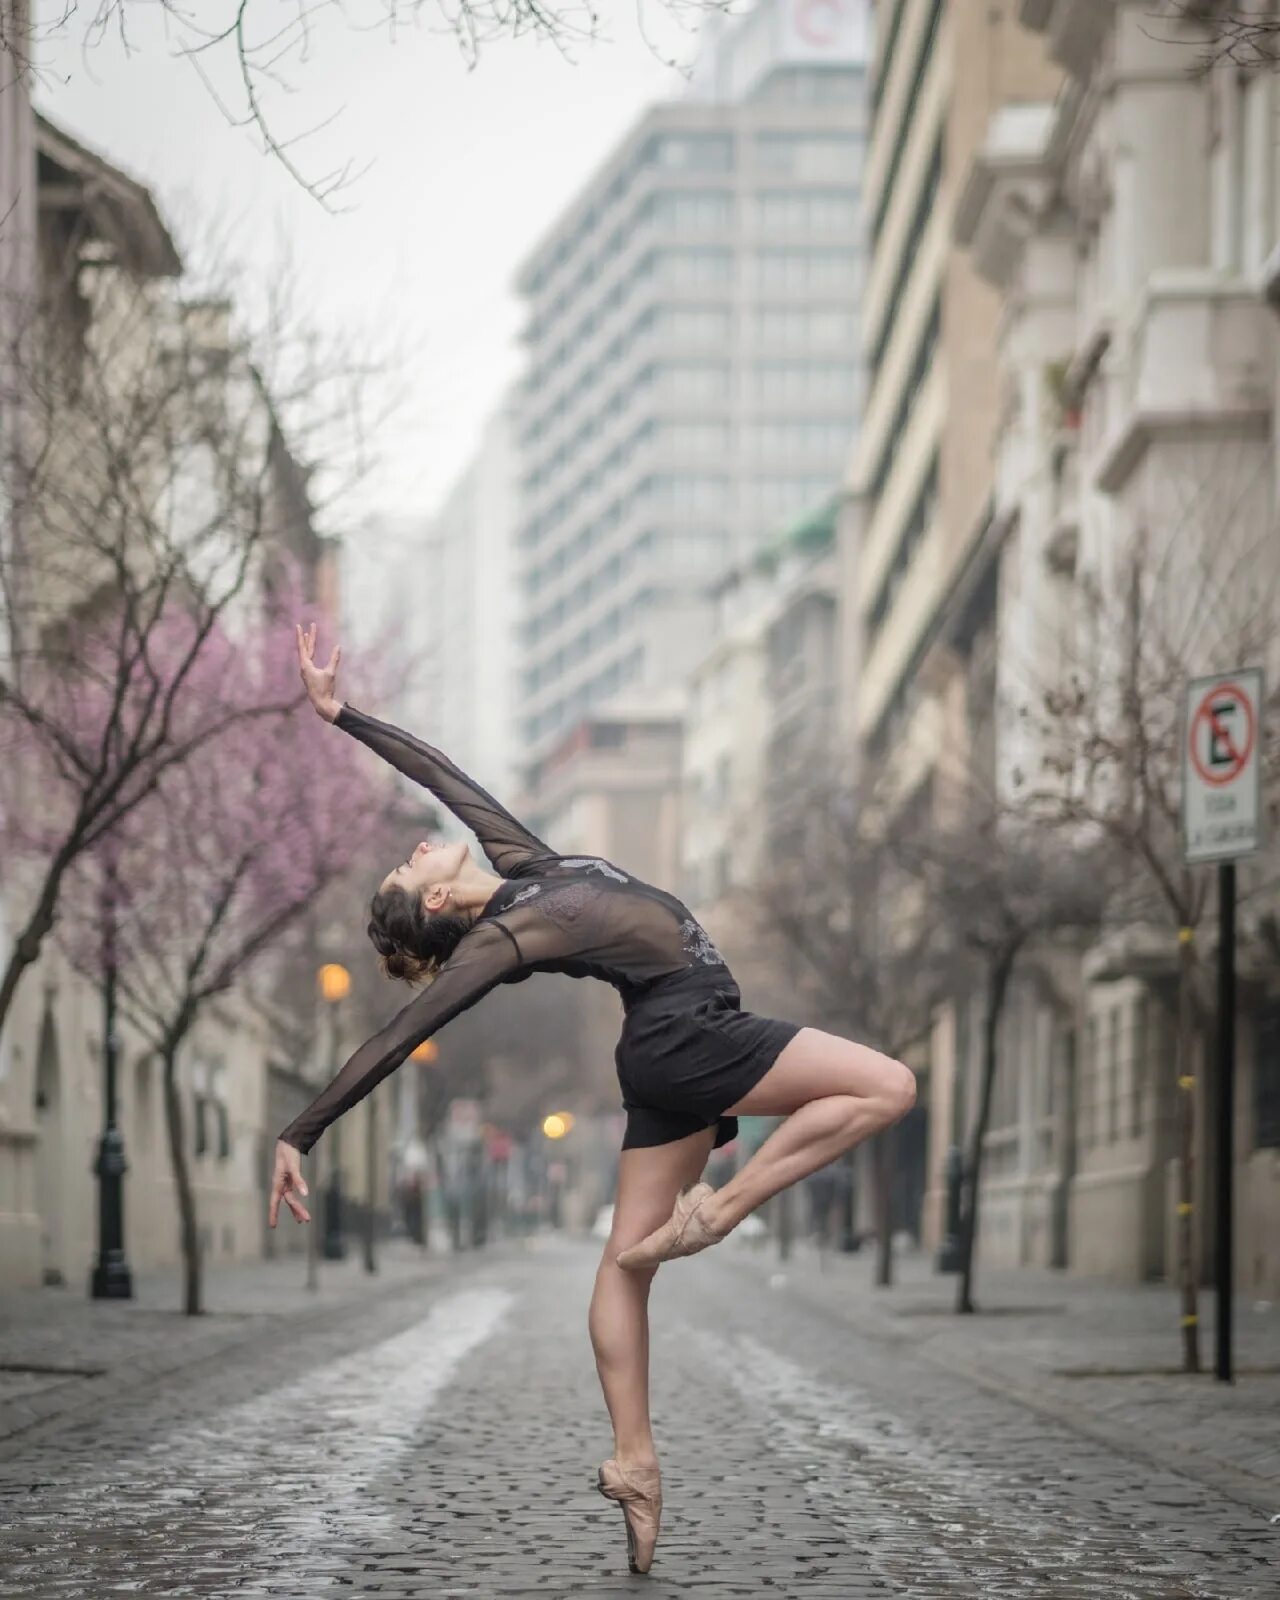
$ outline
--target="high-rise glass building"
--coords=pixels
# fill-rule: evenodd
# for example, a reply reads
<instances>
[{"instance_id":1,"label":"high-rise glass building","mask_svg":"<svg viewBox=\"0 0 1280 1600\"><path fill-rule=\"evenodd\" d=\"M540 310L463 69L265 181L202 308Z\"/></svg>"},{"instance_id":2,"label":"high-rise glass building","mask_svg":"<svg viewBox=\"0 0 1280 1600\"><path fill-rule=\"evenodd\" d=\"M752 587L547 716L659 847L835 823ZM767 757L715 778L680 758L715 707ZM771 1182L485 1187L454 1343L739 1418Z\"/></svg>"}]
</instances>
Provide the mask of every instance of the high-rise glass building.
<instances>
[{"instance_id":1,"label":"high-rise glass building","mask_svg":"<svg viewBox=\"0 0 1280 1600\"><path fill-rule=\"evenodd\" d=\"M636 705L677 708L686 677L705 647L711 618L710 585L788 521L836 493L859 412L858 313L863 276L860 185L867 119L868 4L863 0L765 0L753 13L727 21L708 42L684 98L655 106L642 116L523 264L517 286L527 302L527 368L515 408L521 484L517 557L522 621L516 694L518 737L534 789L539 761L590 711Z\"/></svg>"}]
</instances>

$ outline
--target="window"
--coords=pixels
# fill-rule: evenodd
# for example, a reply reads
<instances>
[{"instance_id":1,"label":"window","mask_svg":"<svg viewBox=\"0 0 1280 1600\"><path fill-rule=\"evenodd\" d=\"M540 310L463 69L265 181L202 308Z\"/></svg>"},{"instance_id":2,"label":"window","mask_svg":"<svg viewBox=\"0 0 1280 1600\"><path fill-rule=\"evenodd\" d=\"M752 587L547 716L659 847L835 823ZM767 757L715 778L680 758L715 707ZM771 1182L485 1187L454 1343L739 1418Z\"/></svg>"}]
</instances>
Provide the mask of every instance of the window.
<instances>
[{"instance_id":1,"label":"window","mask_svg":"<svg viewBox=\"0 0 1280 1600\"><path fill-rule=\"evenodd\" d=\"M856 173L860 165L861 136L853 133L807 134L763 132L757 134L753 143L754 159L759 170L797 178L820 179Z\"/></svg>"},{"instance_id":2,"label":"window","mask_svg":"<svg viewBox=\"0 0 1280 1600\"><path fill-rule=\"evenodd\" d=\"M728 479L722 475L666 474L656 476L649 480L652 502L658 510L678 514L692 514L721 511L726 507L728 498Z\"/></svg>"},{"instance_id":3,"label":"window","mask_svg":"<svg viewBox=\"0 0 1280 1600\"><path fill-rule=\"evenodd\" d=\"M753 217L758 230L769 233L806 233L823 234L858 228L860 211L858 190L795 192L789 190L763 191L754 198Z\"/></svg>"},{"instance_id":4,"label":"window","mask_svg":"<svg viewBox=\"0 0 1280 1600\"><path fill-rule=\"evenodd\" d=\"M852 251L783 249L775 250L765 249L756 258L756 280L760 287L773 290L807 290L848 287L852 293L857 284L858 256Z\"/></svg>"},{"instance_id":5,"label":"window","mask_svg":"<svg viewBox=\"0 0 1280 1600\"><path fill-rule=\"evenodd\" d=\"M697 406L726 402L729 392L729 369L727 365L710 363L686 364L671 363L653 368L655 387L661 398L669 402Z\"/></svg>"},{"instance_id":6,"label":"window","mask_svg":"<svg viewBox=\"0 0 1280 1600\"><path fill-rule=\"evenodd\" d=\"M727 249L703 248L666 249L653 252L652 259L657 280L670 287L685 288L701 288L725 286L732 282L732 255Z\"/></svg>"},{"instance_id":7,"label":"window","mask_svg":"<svg viewBox=\"0 0 1280 1600\"><path fill-rule=\"evenodd\" d=\"M922 83L933 54L934 42L943 11L943 0L932 0L931 13L920 48L907 97L895 147L886 172L872 227L872 240L878 241L891 199L895 193L897 172L910 134L915 125L915 107Z\"/></svg>"},{"instance_id":8,"label":"window","mask_svg":"<svg viewBox=\"0 0 1280 1600\"><path fill-rule=\"evenodd\" d=\"M681 346L694 345L722 347L730 338L730 317L727 310L719 308L676 307L663 309L654 315L653 328L655 335L667 342Z\"/></svg>"},{"instance_id":9,"label":"window","mask_svg":"<svg viewBox=\"0 0 1280 1600\"><path fill-rule=\"evenodd\" d=\"M665 424L658 431L659 445L667 456L690 458L721 458L728 453L730 446L730 428L726 422L684 420Z\"/></svg>"},{"instance_id":10,"label":"window","mask_svg":"<svg viewBox=\"0 0 1280 1600\"><path fill-rule=\"evenodd\" d=\"M858 368L854 362L799 362L765 361L753 367L748 374L749 393L755 402L820 403L845 407L851 414L858 398Z\"/></svg>"},{"instance_id":11,"label":"window","mask_svg":"<svg viewBox=\"0 0 1280 1600\"><path fill-rule=\"evenodd\" d=\"M849 424L839 419L815 419L811 420L762 421L745 426L744 440L748 453L773 459L798 460L845 455L851 443L851 429Z\"/></svg>"},{"instance_id":12,"label":"window","mask_svg":"<svg viewBox=\"0 0 1280 1600\"><path fill-rule=\"evenodd\" d=\"M730 192L717 190L699 191L688 190L655 194L649 202L648 217L657 226L679 232L728 229L733 222L733 198Z\"/></svg>"},{"instance_id":13,"label":"window","mask_svg":"<svg viewBox=\"0 0 1280 1600\"><path fill-rule=\"evenodd\" d=\"M929 166L900 257L901 266L884 312L870 362L873 376L878 373L892 335L898 323L898 312L908 284L911 280L921 239L932 218L942 173L943 161L943 134L939 131Z\"/></svg>"},{"instance_id":14,"label":"window","mask_svg":"<svg viewBox=\"0 0 1280 1600\"><path fill-rule=\"evenodd\" d=\"M852 310L816 310L799 307L765 307L758 311L756 317L756 333L760 345L791 350L798 346L835 348L850 351L856 349L858 333L856 313Z\"/></svg>"},{"instance_id":15,"label":"window","mask_svg":"<svg viewBox=\"0 0 1280 1600\"><path fill-rule=\"evenodd\" d=\"M902 529L892 563L886 573L868 614L868 632L872 638L883 625L898 589L906 576L918 547L930 530L937 509L938 489L938 458L936 453Z\"/></svg>"},{"instance_id":16,"label":"window","mask_svg":"<svg viewBox=\"0 0 1280 1600\"><path fill-rule=\"evenodd\" d=\"M731 135L719 133L671 133L658 134L648 141L642 155L643 162L671 170L690 171L730 171L733 165L733 144Z\"/></svg>"}]
</instances>

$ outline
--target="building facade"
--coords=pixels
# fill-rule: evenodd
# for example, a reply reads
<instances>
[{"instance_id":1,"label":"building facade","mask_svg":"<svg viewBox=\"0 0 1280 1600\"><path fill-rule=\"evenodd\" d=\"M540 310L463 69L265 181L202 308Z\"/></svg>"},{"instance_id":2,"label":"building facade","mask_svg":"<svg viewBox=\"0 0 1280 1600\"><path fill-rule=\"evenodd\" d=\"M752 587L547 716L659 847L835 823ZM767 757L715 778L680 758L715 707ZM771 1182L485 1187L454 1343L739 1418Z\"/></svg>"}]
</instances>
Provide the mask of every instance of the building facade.
<instances>
[{"instance_id":1,"label":"building facade","mask_svg":"<svg viewBox=\"0 0 1280 1600\"><path fill-rule=\"evenodd\" d=\"M860 400L855 324L863 277L859 192L865 133L865 43L861 4L821 8L846 20L832 35L808 39L801 24L813 7L773 0L718 35L688 97L647 111L530 256L517 280L527 304L528 373L519 395L521 634L517 719L521 751L533 763L581 717L638 695L673 710L705 643L714 581L789 518L826 500L837 481Z\"/></svg>"},{"instance_id":2,"label":"building facade","mask_svg":"<svg viewBox=\"0 0 1280 1600\"><path fill-rule=\"evenodd\" d=\"M990 456L997 401L992 353L998 317L997 297L952 239L952 216L969 161L993 110L1002 104L1041 100L1054 91L1059 75L1036 36L1022 26L1013 5L954 6L939 0L881 0L877 6L871 125L864 180L871 256L861 323L868 392L865 412L849 463L851 503L844 562L849 733L870 755L932 764L940 741L938 695L922 691L931 624L963 570L984 523L990 492Z\"/></svg>"},{"instance_id":3,"label":"building facade","mask_svg":"<svg viewBox=\"0 0 1280 1600\"><path fill-rule=\"evenodd\" d=\"M1024 0L1020 13L1067 75L1056 97L994 114L973 159L957 212L957 236L1001 302L998 374L1002 399L996 442L991 531L983 551L993 639L994 776L1008 800L1050 761L1066 794L1083 793L1070 756L1079 730L1036 714L1049 687L1083 683L1086 727L1135 752L1121 780L1139 794L1166 794L1170 824L1134 821L1169 880L1163 893L1146 870L1134 872L1109 912L1106 930L1040 999L1040 1029L1010 1039L989 1150L1007 1153L992 1177L996 1255L1130 1278L1172 1277L1176 1271L1177 1177L1186 1094L1194 1092L1196 1188L1192 1227L1200 1275L1212 1276L1214 1064L1207 1036L1189 1073L1176 1052L1179 926L1192 925L1202 965L1212 965L1207 869L1184 869L1177 835L1178 711L1186 678L1261 664L1273 684L1280 657L1280 540L1276 532L1276 385L1280 342L1270 286L1280 178L1273 138L1278 85L1270 72L1189 72L1206 36L1192 26L1152 30L1147 6ZM1237 1284L1270 1296L1280 1281L1280 1055L1280 969L1265 929L1274 921L1275 841L1239 870L1244 887L1236 1128ZM964 1095L965 1062L943 1050L934 1067ZM1097 814L1123 817L1122 797L1092 787Z\"/></svg>"}]
</instances>

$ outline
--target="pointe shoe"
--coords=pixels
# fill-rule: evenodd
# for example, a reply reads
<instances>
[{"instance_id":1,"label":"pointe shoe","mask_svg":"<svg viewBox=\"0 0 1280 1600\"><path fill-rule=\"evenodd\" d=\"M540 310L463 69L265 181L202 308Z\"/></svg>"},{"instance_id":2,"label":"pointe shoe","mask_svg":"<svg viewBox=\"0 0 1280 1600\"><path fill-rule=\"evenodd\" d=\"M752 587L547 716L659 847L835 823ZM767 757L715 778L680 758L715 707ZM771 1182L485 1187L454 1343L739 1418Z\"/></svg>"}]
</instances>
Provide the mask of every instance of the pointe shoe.
<instances>
[{"instance_id":1,"label":"pointe shoe","mask_svg":"<svg viewBox=\"0 0 1280 1600\"><path fill-rule=\"evenodd\" d=\"M700 1209L704 1201L715 1192L711 1185L701 1181L677 1198L671 1219L638 1243L620 1252L617 1257L618 1266L628 1270L653 1267L664 1261L696 1253L724 1237L724 1233L712 1228Z\"/></svg>"},{"instance_id":2,"label":"pointe shoe","mask_svg":"<svg viewBox=\"0 0 1280 1600\"><path fill-rule=\"evenodd\" d=\"M616 1459L610 1458L599 1467L597 1487L602 1495L621 1504L626 1526L629 1568L632 1573L646 1574L651 1566L659 1530L662 1505L660 1469L636 1468L624 1469Z\"/></svg>"}]
</instances>

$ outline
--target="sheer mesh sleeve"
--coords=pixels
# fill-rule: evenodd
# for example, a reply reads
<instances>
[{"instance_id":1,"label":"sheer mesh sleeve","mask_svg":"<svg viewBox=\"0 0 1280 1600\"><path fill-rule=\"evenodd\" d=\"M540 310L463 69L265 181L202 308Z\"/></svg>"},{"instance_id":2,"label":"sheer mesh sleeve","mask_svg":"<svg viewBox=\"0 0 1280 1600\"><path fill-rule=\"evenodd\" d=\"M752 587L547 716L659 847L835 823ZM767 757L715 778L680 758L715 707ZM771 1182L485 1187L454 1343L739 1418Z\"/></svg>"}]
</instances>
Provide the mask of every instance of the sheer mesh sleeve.
<instances>
[{"instance_id":1,"label":"sheer mesh sleeve","mask_svg":"<svg viewBox=\"0 0 1280 1600\"><path fill-rule=\"evenodd\" d=\"M508 877L520 876L558 860L557 854L516 820L498 801L453 764L442 752L401 729L367 715L344 702L334 724L362 741L396 768L429 790L466 826L474 832L495 870Z\"/></svg>"},{"instance_id":2,"label":"sheer mesh sleeve","mask_svg":"<svg viewBox=\"0 0 1280 1600\"><path fill-rule=\"evenodd\" d=\"M520 967L520 952L511 934L495 919L469 931L431 984L355 1052L321 1094L280 1133L279 1138L307 1154L328 1125L360 1101L404 1061L417 1046Z\"/></svg>"},{"instance_id":3,"label":"sheer mesh sleeve","mask_svg":"<svg viewBox=\"0 0 1280 1600\"><path fill-rule=\"evenodd\" d=\"M413 1049L503 981L511 981L536 963L553 962L578 954L594 937L592 917L581 918L579 905L568 905L554 916L545 915L577 887L549 892L533 904L520 904L482 920L466 934L432 983L356 1051L322 1093L277 1136L307 1154L328 1125L365 1097L409 1056Z\"/></svg>"}]
</instances>

